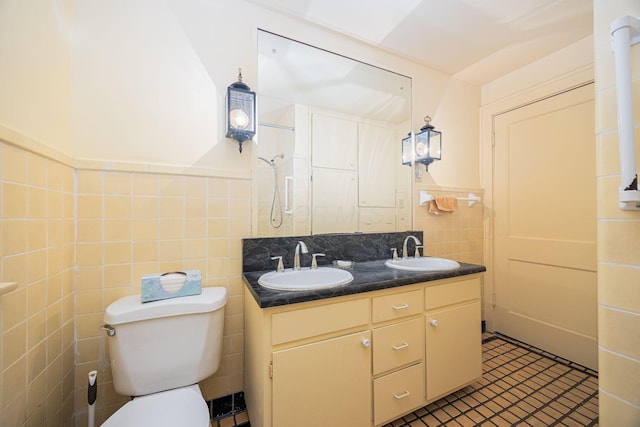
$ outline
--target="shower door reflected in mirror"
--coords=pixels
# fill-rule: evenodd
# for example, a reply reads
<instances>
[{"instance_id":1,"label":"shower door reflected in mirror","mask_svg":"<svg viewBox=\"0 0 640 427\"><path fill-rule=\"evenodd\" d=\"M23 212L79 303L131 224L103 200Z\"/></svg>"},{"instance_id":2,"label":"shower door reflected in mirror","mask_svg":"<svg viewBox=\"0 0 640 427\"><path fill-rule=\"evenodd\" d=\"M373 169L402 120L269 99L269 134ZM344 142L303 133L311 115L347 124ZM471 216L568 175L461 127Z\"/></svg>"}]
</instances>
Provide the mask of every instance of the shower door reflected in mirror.
<instances>
[{"instance_id":1,"label":"shower door reflected in mirror","mask_svg":"<svg viewBox=\"0 0 640 427\"><path fill-rule=\"evenodd\" d=\"M411 128L411 79L401 75L261 30L258 34L258 127L254 187L257 197L256 235L260 237L331 233L404 231L411 229L411 168L401 165L401 140Z\"/></svg>"}]
</instances>

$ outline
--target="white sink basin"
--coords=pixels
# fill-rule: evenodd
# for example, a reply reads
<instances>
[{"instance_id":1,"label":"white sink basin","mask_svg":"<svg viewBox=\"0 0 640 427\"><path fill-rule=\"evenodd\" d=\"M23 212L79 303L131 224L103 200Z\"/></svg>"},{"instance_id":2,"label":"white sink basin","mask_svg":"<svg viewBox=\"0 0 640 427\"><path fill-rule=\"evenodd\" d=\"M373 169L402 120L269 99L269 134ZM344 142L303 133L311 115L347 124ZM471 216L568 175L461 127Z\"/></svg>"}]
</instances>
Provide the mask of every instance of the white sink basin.
<instances>
[{"instance_id":1,"label":"white sink basin","mask_svg":"<svg viewBox=\"0 0 640 427\"><path fill-rule=\"evenodd\" d=\"M336 268L326 267L321 267L314 269L304 268L300 270L285 269L284 273L274 271L264 274L258 279L258 283L262 286L270 289L295 291L314 290L331 288L341 286L350 283L353 279L352 274L348 271Z\"/></svg>"},{"instance_id":2,"label":"white sink basin","mask_svg":"<svg viewBox=\"0 0 640 427\"><path fill-rule=\"evenodd\" d=\"M459 269L461 265L457 262L452 260L442 258L430 257L421 257L419 258L409 258L394 260L387 260L385 263L386 266L393 269L409 271L427 272L436 271L447 271Z\"/></svg>"}]
</instances>

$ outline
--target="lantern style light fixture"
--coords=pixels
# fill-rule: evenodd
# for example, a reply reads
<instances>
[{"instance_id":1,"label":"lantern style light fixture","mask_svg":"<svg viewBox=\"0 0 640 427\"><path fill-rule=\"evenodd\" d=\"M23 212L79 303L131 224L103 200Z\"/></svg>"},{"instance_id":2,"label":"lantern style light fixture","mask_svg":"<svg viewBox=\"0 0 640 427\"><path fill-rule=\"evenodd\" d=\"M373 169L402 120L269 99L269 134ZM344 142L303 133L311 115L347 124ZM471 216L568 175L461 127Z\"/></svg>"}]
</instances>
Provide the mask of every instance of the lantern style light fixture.
<instances>
[{"instance_id":1,"label":"lantern style light fixture","mask_svg":"<svg viewBox=\"0 0 640 427\"><path fill-rule=\"evenodd\" d=\"M415 153L413 150L411 139L411 134L402 140L402 164L411 166L412 162L424 164L427 171L430 164L436 160L441 160L441 151L442 135L440 131L435 130L434 126L430 124L431 120L430 116L424 118L425 124L415 136Z\"/></svg>"},{"instance_id":2,"label":"lantern style light fixture","mask_svg":"<svg viewBox=\"0 0 640 427\"><path fill-rule=\"evenodd\" d=\"M226 100L226 137L236 140L239 144L239 152L242 153L242 143L253 138L256 132L256 95L242 80L241 68L239 70L238 77L238 81L228 86Z\"/></svg>"}]
</instances>

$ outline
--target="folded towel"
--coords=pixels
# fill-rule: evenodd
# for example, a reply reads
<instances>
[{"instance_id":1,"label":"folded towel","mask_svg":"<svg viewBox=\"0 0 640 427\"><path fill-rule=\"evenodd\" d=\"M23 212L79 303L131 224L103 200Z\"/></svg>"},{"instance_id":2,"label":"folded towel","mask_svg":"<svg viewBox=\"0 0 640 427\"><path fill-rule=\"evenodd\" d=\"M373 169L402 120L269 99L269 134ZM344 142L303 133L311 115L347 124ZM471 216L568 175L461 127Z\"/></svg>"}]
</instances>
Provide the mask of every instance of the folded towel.
<instances>
[{"instance_id":1,"label":"folded towel","mask_svg":"<svg viewBox=\"0 0 640 427\"><path fill-rule=\"evenodd\" d=\"M457 198L453 197L446 197L436 196L434 200L431 200L428 206L428 213L435 215L438 215L442 213L451 213L458 208L458 203Z\"/></svg>"},{"instance_id":2,"label":"folded towel","mask_svg":"<svg viewBox=\"0 0 640 427\"><path fill-rule=\"evenodd\" d=\"M458 203L457 198L453 197L446 197L436 196L435 201L438 209L442 211L448 212L452 212L458 208Z\"/></svg>"}]
</instances>

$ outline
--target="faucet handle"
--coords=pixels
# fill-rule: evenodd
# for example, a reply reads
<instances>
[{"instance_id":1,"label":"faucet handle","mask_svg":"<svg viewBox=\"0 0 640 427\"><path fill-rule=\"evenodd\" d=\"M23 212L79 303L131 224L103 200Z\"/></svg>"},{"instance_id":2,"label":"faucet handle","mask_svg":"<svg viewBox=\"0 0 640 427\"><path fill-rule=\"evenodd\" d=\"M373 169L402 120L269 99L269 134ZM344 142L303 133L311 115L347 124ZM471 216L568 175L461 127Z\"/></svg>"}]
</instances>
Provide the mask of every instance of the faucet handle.
<instances>
[{"instance_id":1,"label":"faucet handle","mask_svg":"<svg viewBox=\"0 0 640 427\"><path fill-rule=\"evenodd\" d=\"M312 258L311 269L317 269L318 267L317 263L317 259L315 259L319 256L321 256L323 257L327 255L323 253L314 253L313 255L312 253Z\"/></svg>"},{"instance_id":2,"label":"faucet handle","mask_svg":"<svg viewBox=\"0 0 640 427\"><path fill-rule=\"evenodd\" d=\"M284 271L283 258L282 256L275 256L270 258L273 260L278 260L277 268L276 271L278 272L282 272Z\"/></svg>"},{"instance_id":3,"label":"faucet handle","mask_svg":"<svg viewBox=\"0 0 640 427\"><path fill-rule=\"evenodd\" d=\"M419 258L421 257L420 250L424 248L424 246L420 245L416 245L415 247L415 251L414 256L415 258Z\"/></svg>"},{"instance_id":4,"label":"faucet handle","mask_svg":"<svg viewBox=\"0 0 640 427\"><path fill-rule=\"evenodd\" d=\"M392 248L390 249L392 253L392 259L394 260L398 260L397 248Z\"/></svg>"}]
</instances>

